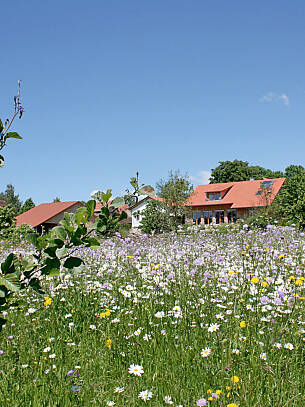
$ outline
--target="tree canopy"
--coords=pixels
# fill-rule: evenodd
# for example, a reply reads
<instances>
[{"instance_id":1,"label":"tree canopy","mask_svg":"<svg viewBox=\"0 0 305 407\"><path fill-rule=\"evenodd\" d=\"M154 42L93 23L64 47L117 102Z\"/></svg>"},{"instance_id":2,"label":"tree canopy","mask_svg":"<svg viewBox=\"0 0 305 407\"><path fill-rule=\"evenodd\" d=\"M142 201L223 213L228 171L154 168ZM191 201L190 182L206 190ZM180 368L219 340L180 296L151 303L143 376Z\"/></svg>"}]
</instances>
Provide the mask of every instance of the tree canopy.
<instances>
[{"instance_id":1,"label":"tree canopy","mask_svg":"<svg viewBox=\"0 0 305 407\"><path fill-rule=\"evenodd\" d=\"M233 161L220 161L218 166L210 171L212 171L210 179L211 184L217 183L221 183L243 181L254 179L256 180L264 178L280 178L285 175L280 171L273 171L269 169L266 169L260 166L249 166L249 162L238 160L237 159Z\"/></svg>"}]
</instances>

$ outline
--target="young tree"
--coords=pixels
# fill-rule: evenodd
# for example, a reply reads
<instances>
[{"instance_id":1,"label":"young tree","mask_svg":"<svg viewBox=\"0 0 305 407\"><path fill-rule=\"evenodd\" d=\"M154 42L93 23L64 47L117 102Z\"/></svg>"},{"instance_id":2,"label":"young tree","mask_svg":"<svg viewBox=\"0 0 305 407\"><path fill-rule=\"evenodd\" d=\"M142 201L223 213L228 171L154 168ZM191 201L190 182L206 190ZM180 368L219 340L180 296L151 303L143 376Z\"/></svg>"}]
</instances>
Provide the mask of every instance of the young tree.
<instances>
[{"instance_id":1,"label":"young tree","mask_svg":"<svg viewBox=\"0 0 305 407\"><path fill-rule=\"evenodd\" d=\"M193 191L193 186L190 181L187 175L183 175L178 171L170 171L169 174L168 180L161 179L156 185L157 195L162 198L164 203L167 208L170 218L175 229L178 225L182 223L182 220L185 214L185 203L187 199Z\"/></svg>"},{"instance_id":2,"label":"young tree","mask_svg":"<svg viewBox=\"0 0 305 407\"><path fill-rule=\"evenodd\" d=\"M53 203L57 202L61 202L61 201L59 197L57 197L53 199Z\"/></svg>"},{"instance_id":3,"label":"young tree","mask_svg":"<svg viewBox=\"0 0 305 407\"><path fill-rule=\"evenodd\" d=\"M3 125L3 123L0 117L0 150L2 150L6 145L7 140L11 138L19 139L23 139L22 138L17 132L9 132L10 129L13 122L18 115L20 120L21 116L22 117L24 110L20 100L20 85L21 81L18 81L18 91L17 96L14 97L14 112L11 118L12 119L6 119ZM4 158L1 154L0 157L0 167L4 167Z\"/></svg>"},{"instance_id":4,"label":"young tree","mask_svg":"<svg viewBox=\"0 0 305 407\"><path fill-rule=\"evenodd\" d=\"M151 234L152 232L156 233L169 232L175 229L168 209L164 203L154 200L150 200L147 204L145 209L141 213L142 219L140 224L140 228L143 233Z\"/></svg>"}]
</instances>

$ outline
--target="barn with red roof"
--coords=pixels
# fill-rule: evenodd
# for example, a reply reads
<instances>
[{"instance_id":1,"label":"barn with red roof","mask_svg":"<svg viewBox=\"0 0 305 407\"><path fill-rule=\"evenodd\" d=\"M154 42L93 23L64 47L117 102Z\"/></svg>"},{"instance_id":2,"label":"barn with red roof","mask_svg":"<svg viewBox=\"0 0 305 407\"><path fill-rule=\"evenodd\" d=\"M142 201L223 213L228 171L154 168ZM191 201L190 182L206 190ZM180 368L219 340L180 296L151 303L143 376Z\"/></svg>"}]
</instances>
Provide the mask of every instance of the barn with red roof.
<instances>
[{"instance_id":1,"label":"barn with red roof","mask_svg":"<svg viewBox=\"0 0 305 407\"><path fill-rule=\"evenodd\" d=\"M43 230L48 232L48 230L58 225L60 221L64 218L64 213L66 212L75 213L77 209L84 205L79 201L70 201L66 202L62 202L44 203L37 206L17 216L16 221L16 225L19 226L23 224L27 224L32 227L36 229L39 234Z\"/></svg>"}]
</instances>

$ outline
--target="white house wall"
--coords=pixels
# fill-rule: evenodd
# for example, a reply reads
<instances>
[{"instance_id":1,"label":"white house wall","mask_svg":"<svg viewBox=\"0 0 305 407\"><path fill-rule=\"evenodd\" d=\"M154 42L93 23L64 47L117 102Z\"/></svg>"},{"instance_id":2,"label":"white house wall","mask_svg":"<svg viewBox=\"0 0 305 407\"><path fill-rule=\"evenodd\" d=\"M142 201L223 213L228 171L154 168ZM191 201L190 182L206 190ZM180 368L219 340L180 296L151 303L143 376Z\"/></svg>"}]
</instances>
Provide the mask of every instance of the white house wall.
<instances>
[{"instance_id":1,"label":"white house wall","mask_svg":"<svg viewBox=\"0 0 305 407\"><path fill-rule=\"evenodd\" d=\"M138 228L140 225L142 218L141 212L144 210L145 210L147 203L151 200L146 200L138 205L138 206L131 210L132 218L132 227L134 228ZM134 215L138 212L140 212L138 218Z\"/></svg>"}]
</instances>

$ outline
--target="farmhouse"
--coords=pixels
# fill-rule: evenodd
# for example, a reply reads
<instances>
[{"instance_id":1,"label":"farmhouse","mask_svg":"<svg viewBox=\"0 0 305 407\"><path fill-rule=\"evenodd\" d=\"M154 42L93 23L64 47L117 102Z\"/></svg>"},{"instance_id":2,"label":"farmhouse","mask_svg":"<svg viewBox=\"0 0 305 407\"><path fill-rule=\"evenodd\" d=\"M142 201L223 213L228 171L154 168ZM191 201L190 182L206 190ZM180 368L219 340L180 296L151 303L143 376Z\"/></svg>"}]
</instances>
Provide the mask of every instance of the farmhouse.
<instances>
[{"instance_id":1,"label":"farmhouse","mask_svg":"<svg viewBox=\"0 0 305 407\"><path fill-rule=\"evenodd\" d=\"M64 219L64 212L75 213L77 209L84 205L79 201L71 201L67 202L62 202L44 203L37 206L17 216L16 221L16 225L19 226L23 224L27 224L35 228L38 233L40 233L43 231L48 232L52 228L59 225L60 220Z\"/></svg>"},{"instance_id":2,"label":"farmhouse","mask_svg":"<svg viewBox=\"0 0 305 407\"><path fill-rule=\"evenodd\" d=\"M189 215L186 221L189 223L200 224L215 224L236 222L238 218L246 219L254 209L270 205L281 188L286 178L270 179L265 178L261 180L255 180L225 183L202 185L197 186L192 194L186 203L190 210Z\"/></svg>"}]
</instances>

